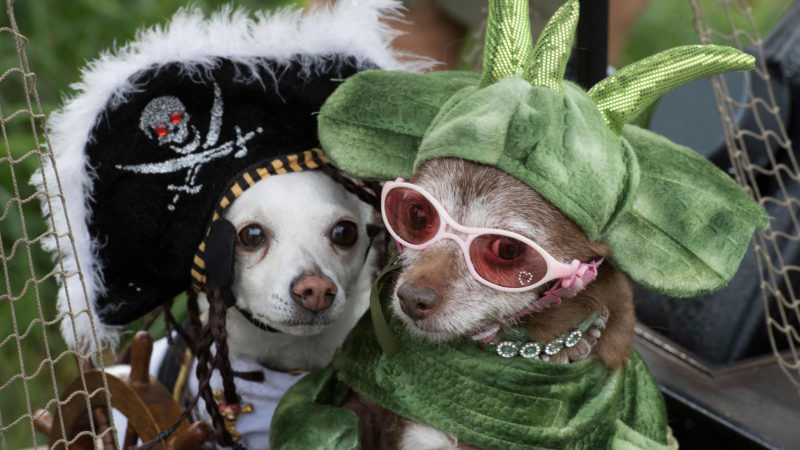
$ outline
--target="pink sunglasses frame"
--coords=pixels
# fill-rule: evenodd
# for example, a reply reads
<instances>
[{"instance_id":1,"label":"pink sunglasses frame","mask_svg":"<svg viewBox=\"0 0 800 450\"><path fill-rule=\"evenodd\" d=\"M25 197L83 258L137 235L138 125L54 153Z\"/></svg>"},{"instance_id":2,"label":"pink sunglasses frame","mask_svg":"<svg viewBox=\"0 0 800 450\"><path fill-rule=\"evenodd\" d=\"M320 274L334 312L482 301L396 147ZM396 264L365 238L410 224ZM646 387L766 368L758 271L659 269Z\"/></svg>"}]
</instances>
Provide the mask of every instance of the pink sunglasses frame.
<instances>
[{"instance_id":1,"label":"pink sunglasses frame","mask_svg":"<svg viewBox=\"0 0 800 450\"><path fill-rule=\"evenodd\" d=\"M447 212L441 204L432 194L418 186L407 182L402 177L393 182L389 181L383 185L381 197L381 213L386 229L399 245L415 250L423 250L435 244L443 239L450 239L459 244L470 274L479 282L491 288L505 292L522 292L534 289L552 280L570 278L574 276L581 264L577 259L567 264L558 261L540 246L528 238L517 233L500 229L467 227L456 222ZM475 269L469 254L469 246L479 235L492 234L506 236L520 241L537 251L543 258L547 267L547 271L542 279L531 285L518 288L505 287L493 283L480 276ZM385 202L389 191L399 187L408 188L420 194L429 201L441 218L439 228L434 236L423 244L411 244L403 239L393 230L388 221L385 212ZM467 235L466 241L454 233L446 231L447 227Z\"/></svg>"}]
</instances>

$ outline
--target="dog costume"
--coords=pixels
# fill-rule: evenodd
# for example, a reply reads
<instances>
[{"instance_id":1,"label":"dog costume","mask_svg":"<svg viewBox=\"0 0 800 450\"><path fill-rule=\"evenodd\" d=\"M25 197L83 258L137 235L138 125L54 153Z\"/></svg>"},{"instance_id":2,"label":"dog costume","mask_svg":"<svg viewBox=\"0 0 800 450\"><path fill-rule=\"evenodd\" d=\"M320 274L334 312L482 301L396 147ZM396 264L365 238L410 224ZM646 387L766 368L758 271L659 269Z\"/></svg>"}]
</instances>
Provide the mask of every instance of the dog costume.
<instances>
[{"instance_id":1,"label":"dog costume","mask_svg":"<svg viewBox=\"0 0 800 450\"><path fill-rule=\"evenodd\" d=\"M338 167L358 177L386 180L410 177L420 164L433 158L459 158L499 168L533 188L571 219L591 241L602 241L612 248L608 261L639 285L675 296L691 296L712 291L726 284L736 271L754 230L767 226L768 216L731 178L690 149L628 123L664 92L694 79L725 71L752 69L754 58L734 49L716 46L685 46L666 51L624 68L586 91L562 79L578 17L578 0L568 0L552 17L535 46L531 46L526 0L490 0L483 74L455 72L416 75L371 70L350 78L327 100L319 116L320 142ZM398 320L373 301L371 314L353 331L328 368L304 379L286 394L273 419L272 448L358 448L359 423L354 413L331 407L342 403L351 388L375 403L402 416L454 435L459 441L485 448L520 449L547 448L665 448L668 442L663 398L640 358L634 353L625 367L610 373L599 360L589 359L570 364L556 364L537 359L505 358L482 350L469 340L433 346L408 337ZM310 427L301 418L311 414L324 416ZM380 284L373 295L386 297Z\"/></svg>"},{"instance_id":2,"label":"dog costume","mask_svg":"<svg viewBox=\"0 0 800 450\"><path fill-rule=\"evenodd\" d=\"M65 273L59 295L62 334L70 347L94 351L103 346L116 346L123 326L162 305L190 287L201 292L210 276L219 288L227 288L233 279L235 229L218 225L224 211L245 190L267 177L317 168L329 162L318 146L316 114L326 98L344 79L363 69L416 70L430 63L407 58L403 63L389 46L396 33L384 21L398 16L399 1L377 0L365 5L355 1L341 1L331 8L323 8L307 13L286 9L269 14L257 13L254 18L246 11L227 8L206 19L197 9L181 9L168 24L141 31L133 42L103 55L83 69L81 82L72 87L78 92L48 121L55 164L49 163L31 181L40 189L60 185L64 198L44 198L43 206L52 223L52 233L44 243L49 250L60 255ZM268 430L273 400L263 428Z\"/></svg>"},{"instance_id":3,"label":"dog costume","mask_svg":"<svg viewBox=\"0 0 800 450\"><path fill-rule=\"evenodd\" d=\"M205 280L204 241L212 222L244 190L267 176L317 168L328 161L318 148L316 113L329 94L347 77L359 70L378 67L397 70L415 70L428 64L417 60L401 62L388 45L396 34L380 19L396 17L399 2L383 0L363 5L355 1L344 1L308 14L288 9L251 18L245 11L225 9L206 20L197 9L181 9L166 26L140 31L136 40L92 62L82 72L82 81L72 86L77 92L48 121L55 162L31 180L39 188L60 184L65 197L44 200L45 213L55 222L45 246L52 252L60 252L67 275L59 295L59 311L76 313L76 318L62 321L62 334L69 345L90 348L118 342L120 327L147 313L191 286L201 290ZM67 215L73 232L75 252L67 231ZM85 293L74 271L82 269ZM94 332L87 313L77 314L87 308L94 317Z\"/></svg>"}]
</instances>

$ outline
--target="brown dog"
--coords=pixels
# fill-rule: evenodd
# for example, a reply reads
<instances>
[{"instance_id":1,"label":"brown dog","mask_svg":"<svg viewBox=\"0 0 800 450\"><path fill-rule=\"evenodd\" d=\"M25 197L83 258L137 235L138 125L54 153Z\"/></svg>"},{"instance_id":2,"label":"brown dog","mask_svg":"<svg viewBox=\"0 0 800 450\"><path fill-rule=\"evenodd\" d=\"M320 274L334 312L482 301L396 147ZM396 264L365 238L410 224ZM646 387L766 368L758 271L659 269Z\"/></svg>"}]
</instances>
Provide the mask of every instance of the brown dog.
<instances>
[{"instance_id":1,"label":"brown dog","mask_svg":"<svg viewBox=\"0 0 800 450\"><path fill-rule=\"evenodd\" d=\"M533 240L559 261L591 261L607 255L609 250L604 244L589 242L575 224L528 186L498 169L457 159L439 159L427 162L418 169L411 182L431 193L455 221L466 226L501 229L516 232ZM546 284L532 291L520 292L503 292L479 283L469 272L458 244L447 238L423 250L404 249L404 268L398 276L391 302L393 313L400 317L410 333L433 343L461 338L521 311L550 286ZM625 277L606 263L599 267L597 278L574 297L518 319L530 337L538 341L547 342L572 329L593 311L603 311L605 329L599 339L599 329L587 334L582 342L550 357L550 362L565 363L587 357L600 358L611 371L624 365L631 353L635 321L631 289ZM356 394L352 394L343 406L356 412L362 423L362 448L474 448L458 443L454 437L424 425L408 421Z\"/></svg>"}]
</instances>

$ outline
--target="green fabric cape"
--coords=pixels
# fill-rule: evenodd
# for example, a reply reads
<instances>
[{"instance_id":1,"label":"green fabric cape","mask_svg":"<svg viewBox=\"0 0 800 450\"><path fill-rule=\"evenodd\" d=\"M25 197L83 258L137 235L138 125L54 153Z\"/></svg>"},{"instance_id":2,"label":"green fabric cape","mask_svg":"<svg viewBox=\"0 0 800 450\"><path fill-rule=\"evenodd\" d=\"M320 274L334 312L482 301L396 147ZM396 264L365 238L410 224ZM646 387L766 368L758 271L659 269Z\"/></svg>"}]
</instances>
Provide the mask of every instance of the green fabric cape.
<instances>
[{"instance_id":1,"label":"green fabric cape","mask_svg":"<svg viewBox=\"0 0 800 450\"><path fill-rule=\"evenodd\" d=\"M609 372L599 360L591 358L570 364L560 364L520 358L506 359L466 341L453 345L432 345L412 338L403 332L396 318L389 319L393 332L402 345L399 353L392 359L383 354L374 334L370 316L366 316L353 331L328 367L301 380L287 392L277 409L272 424L272 449L299 449L320 448L359 449L360 420L351 411L337 408L345 399L351 388L378 404L403 416L453 434L461 441L485 448L514 450L552 448L587 449L611 448L626 449L667 449L666 412L661 394L639 356L634 353L625 368Z\"/></svg>"}]
</instances>

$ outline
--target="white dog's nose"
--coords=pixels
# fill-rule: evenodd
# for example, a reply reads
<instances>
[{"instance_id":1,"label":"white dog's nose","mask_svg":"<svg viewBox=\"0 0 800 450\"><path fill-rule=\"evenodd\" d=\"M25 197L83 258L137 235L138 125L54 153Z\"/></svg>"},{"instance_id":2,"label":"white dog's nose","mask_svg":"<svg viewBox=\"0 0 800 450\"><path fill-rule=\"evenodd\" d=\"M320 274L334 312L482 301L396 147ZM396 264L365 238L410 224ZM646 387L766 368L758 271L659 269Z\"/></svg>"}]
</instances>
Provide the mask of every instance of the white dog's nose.
<instances>
[{"instance_id":1,"label":"white dog's nose","mask_svg":"<svg viewBox=\"0 0 800 450\"><path fill-rule=\"evenodd\" d=\"M323 277L313 276L308 276L296 282L292 288L292 296L296 302L306 309L313 312L318 312L327 309L331 304L337 292L337 287L331 280Z\"/></svg>"}]
</instances>

